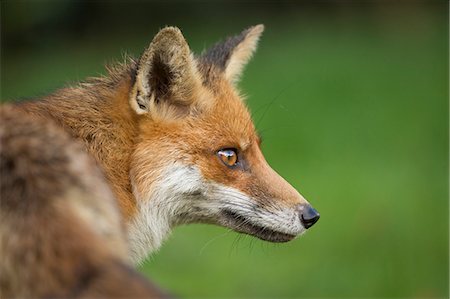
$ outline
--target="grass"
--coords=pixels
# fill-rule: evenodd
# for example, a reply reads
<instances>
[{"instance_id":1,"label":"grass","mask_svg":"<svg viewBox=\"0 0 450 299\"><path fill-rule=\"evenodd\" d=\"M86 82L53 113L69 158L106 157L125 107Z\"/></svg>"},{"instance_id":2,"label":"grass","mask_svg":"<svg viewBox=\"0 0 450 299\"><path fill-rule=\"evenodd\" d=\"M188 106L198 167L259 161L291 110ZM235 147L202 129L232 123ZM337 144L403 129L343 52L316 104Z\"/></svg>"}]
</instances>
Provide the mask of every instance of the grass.
<instances>
[{"instance_id":1,"label":"grass","mask_svg":"<svg viewBox=\"0 0 450 299\"><path fill-rule=\"evenodd\" d=\"M298 189L322 214L321 220L303 237L290 243L274 245L212 226L194 225L177 228L163 248L140 268L160 285L185 298L215 297L294 298L327 297L388 297L441 298L448 297L448 65L448 36L446 15L435 10L405 12L399 17L378 19L368 12L331 18L316 18L304 12L294 11L280 18L262 14L237 19L232 25L226 25L227 19L209 20L210 27L199 22L181 23L192 46L197 52L217 38L237 31L249 24L263 22L268 27L257 54L247 69L241 85L264 140L263 149L270 164ZM102 63L120 57L120 51L127 48L138 54L151 37L147 29L146 34L137 34L121 39L111 33L100 38L88 37L83 42L59 41L34 51L16 54L4 52L2 64L2 99L34 96L54 89L66 82L103 72Z\"/></svg>"}]
</instances>

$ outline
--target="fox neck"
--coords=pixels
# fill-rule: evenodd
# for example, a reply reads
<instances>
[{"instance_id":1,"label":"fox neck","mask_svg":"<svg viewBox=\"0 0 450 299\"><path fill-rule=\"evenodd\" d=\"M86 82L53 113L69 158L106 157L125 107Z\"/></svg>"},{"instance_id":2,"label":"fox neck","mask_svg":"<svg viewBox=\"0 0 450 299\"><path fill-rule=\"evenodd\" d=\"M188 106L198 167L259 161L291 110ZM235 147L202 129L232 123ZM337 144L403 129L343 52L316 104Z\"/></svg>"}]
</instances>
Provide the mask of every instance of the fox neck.
<instances>
[{"instance_id":1,"label":"fox neck","mask_svg":"<svg viewBox=\"0 0 450 299\"><path fill-rule=\"evenodd\" d=\"M203 180L199 170L193 166L187 166L179 164L173 164L166 168L158 175L159 179L145 191L138 191L134 182L135 175L132 169L130 175L133 187L133 192L138 204L136 216L131 220L128 230L128 235L132 262L136 264L140 263L150 254L156 251L169 236L173 227L185 223L189 223L189 217L193 217L197 220L202 218L200 210L192 208L200 203L204 197L203 193L205 189ZM183 219L181 223L179 219ZM208 222L206 218L204 222Z\"/></svg>"}]
</instances>

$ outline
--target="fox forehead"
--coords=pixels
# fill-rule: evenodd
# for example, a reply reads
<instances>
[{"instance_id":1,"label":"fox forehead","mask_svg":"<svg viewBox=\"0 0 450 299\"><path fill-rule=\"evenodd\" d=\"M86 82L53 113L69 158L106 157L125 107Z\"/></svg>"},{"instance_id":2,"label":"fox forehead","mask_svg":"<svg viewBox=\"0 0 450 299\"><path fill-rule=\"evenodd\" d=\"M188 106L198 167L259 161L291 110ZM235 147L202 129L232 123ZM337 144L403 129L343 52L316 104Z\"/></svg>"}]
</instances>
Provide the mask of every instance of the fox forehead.
<instances>
[{"instance_id":1,"label":"fox forehead","mask_svg":"<svg viewBox=\"0 0 450 299\"><path fill-rule=\"evenodd\" d=\"M209 101L208 108L189 117L175 120L171 122L164 121L156 122L150 119L143 122L141 130L143 140L161 139L168 143L172 143L173 149L183 150L184 149L193 152L203 149L218 150L222 148L236 148L242 150L246 150L254 143L259 143L259 138L256 132L250 113L238 91L227 81L218 79L212 93L209 86L201 86L207 91L195 93L204 95L203 101Z\"/></svg>"},{"instance_id":2,"label":"fox forehead","mask_svg":"<svg viewBox=\"0 0 450 299\"><path fill-rule=\"evenodd\" d=\"M204 122L215 132L211 132L219 147L234 147L245 151L252 143L256 141L257 137L256 131L250 114L240 94L230 83L224 80L218 84L220 84L220 89L214 94L213 105L211 110L204 114Z\"/></svg>"}]
</instances>

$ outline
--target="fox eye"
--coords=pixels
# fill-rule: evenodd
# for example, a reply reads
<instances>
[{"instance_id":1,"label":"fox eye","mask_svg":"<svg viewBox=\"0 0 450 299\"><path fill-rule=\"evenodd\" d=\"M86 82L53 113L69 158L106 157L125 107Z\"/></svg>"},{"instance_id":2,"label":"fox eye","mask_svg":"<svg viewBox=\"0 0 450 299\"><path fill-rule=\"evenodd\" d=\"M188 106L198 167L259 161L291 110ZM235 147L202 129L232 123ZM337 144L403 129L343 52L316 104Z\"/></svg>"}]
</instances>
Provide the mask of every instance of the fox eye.
<instances>
[{"instance_id":1,"label":"fox eye","mask_svg":"<svg viewBox=\"0 0 450 299\"><path fill-rule=\"evenodd\" d=\"M238 161L238 158L236 149L223 149L218 151L218 155L221 161L227 166L232 167L236 165Z\"/></svg>"}]
</instances>

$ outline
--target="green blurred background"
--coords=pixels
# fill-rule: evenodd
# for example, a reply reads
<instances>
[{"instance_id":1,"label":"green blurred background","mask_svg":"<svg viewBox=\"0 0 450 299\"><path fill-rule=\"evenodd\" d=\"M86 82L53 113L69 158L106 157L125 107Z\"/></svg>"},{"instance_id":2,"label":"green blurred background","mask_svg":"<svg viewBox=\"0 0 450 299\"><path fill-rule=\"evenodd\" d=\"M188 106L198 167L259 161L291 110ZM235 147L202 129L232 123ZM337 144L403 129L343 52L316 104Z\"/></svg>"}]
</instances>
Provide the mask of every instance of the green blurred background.
<instances>
[{"instance_id":1,"label":"green blurred background","mask_svg":"<svg viewBox=\"0 0 450 299\"><path fill-rule=\"evenodd\" d=\"M1 1L1 97L3 101L44 95L70 82L105 73L103 64L122 59L124 52L139 55L162 25L177 25L182 29L193 50L197 53L214 42L253 24L265 23L266 30L257 53L247 69L241 83L258 128L264 139L263 149L270 164L295 186L321 212L322 218L304 237L285 244L270 244L214 226L194 225L178 228L162 248L142 266L141 270L161 286L184 298L341 298L346 297L363 298L447 298L449 285L448 228L448 1L361 1L193 2L181 1L151 2Z\"/></svg>"}]
</instances>

